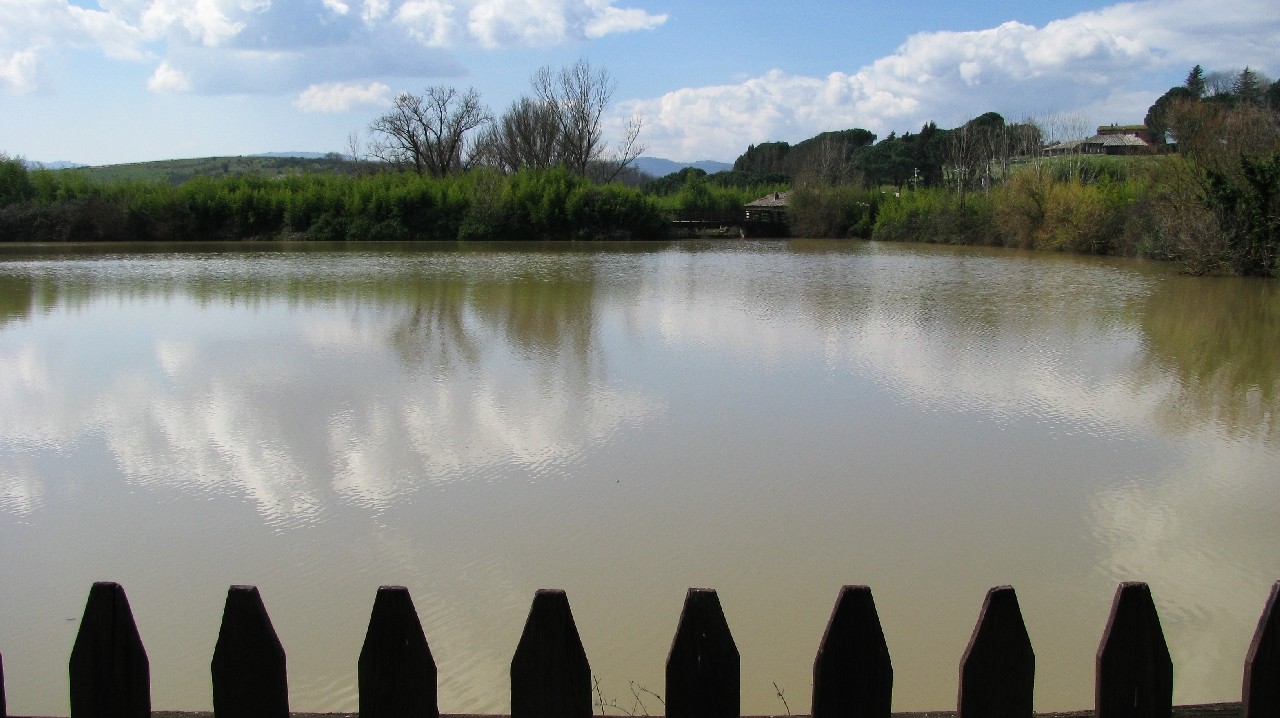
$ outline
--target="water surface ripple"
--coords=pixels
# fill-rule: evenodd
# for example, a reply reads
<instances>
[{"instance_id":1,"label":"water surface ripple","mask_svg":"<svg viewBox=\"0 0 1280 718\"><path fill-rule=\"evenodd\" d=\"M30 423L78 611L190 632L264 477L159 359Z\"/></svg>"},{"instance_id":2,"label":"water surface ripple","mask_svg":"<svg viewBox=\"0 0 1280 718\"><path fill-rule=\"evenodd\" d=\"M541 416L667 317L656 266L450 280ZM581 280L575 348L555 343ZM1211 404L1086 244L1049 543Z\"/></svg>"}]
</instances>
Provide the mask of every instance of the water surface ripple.
<instances>
[{"instance_id":1,"label":"water surface ripple","mask_svg":"<svg viewBox=\"0 0 1280 718\"><path fill-rule=\"evenodd\" d=\"M663 666L688 586L716 587L741 654L745 713L779 713L776 683L792 712L807 713L813 656L841 584L872 585L895 667L895 710L952 707L958 663L988 587L1014 584L1037 655L1037 710L1079 709L1092 705L1094 655L1118 581L1149 581L1175 661L1177 703L1238 700L1243 655L1271 584L1280 576L1280 424L1280 293L1275 282L1181 277L1156 264L986 250L851 242L774 242L533 245L290 245L3 249L0 262L0 560L7 590L0 593L0 629L9 711L22 714L66 714L66 662L91 581L109 579L124 584L150 657L156 708L209 709L208 667L228 585L257 584L288 654L291 698L295 710L354 711L356 663L377 586L408 585L439 668L440 709L453 713L507 712L509 663L536 588L564 587L604 698L630 706L632 684L663 693Z\"/></svg>"}]
</instances>

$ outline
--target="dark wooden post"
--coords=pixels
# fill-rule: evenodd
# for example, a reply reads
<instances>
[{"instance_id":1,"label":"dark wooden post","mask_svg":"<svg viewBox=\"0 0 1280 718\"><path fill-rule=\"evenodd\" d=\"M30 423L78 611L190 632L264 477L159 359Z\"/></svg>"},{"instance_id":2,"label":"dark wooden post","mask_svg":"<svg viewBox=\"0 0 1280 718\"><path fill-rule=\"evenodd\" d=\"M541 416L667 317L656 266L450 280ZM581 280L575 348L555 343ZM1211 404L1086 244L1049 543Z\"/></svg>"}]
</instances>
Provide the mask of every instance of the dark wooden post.
<instances>
[{"instance_id":1,"label":"dark wooden post","mask_svg":"<svg viewBox=\"0 0 1280 718\"><path fill-rule=\"evenodd\" d=\"M69 661L70 697L70 713L73 718L149 718L151 712L149 686L149 663L124 590L120 585L112 582L97 582L92 585Z\"/></svg>"},{"instance_id":2,"label":"dark wooden post","mask_svg":"<svg viewBox=\"0 0 1280 718\"><path fill-rule=\"evenodd\" d=\"M893 672L889 653L869 586L848 586L842 588L822 638L814 664L812 702L812 718L890 718Z\"/></svg>"},{"instance_id":3,"label":"dark wooden post","mask_svg":"<svg viewBox=\"0 0 1280 718\"><path fill-rule=\"evenodd\" d=\"M511 663L511 718L590 718L592 709L590 668L564 590L544 590L536 591L525 626Z\"/></svg>"},{"instance_id":4,"label":"dark wooden post","mask_svg":"<svg viewBox=\"0 0 1280 718\"><path fill-rule=\"evenodd\" d=\"M1031 718L1033 714L1033 695L1035 659L1014 589L1009 586L999 586L989 590L984 601L977 624L961 661L957 718Z\"/></svg>"},{"instance_id":5,"label":"dark wooden post","mask_svg":"<svg viewBox=\"0 0 1280 718\"><path fill-rule=\"evenodd\" d=\"M1138 582L1125 582L1118 586L1107 625L1097 655L1097 669L1095 695L1095 718L1170 718L1172 706L1173 672L1171 660L1148 584Z\"/></svg>"},{"instance_id":6,"label":"dark wooden post","mask_svg":"<svg viewBox=\"0 0 1280 718\"><path fill-rule=\"evenodd\" d=\"M690 588L688 592L666 666L666 718L738 718L740 711L740 658L715 590Z\"/></svg>"},{"instance_id":7,"label":"dark wooden post","mask_svg":"<svg viewBox=\"0 0 1280 718\"><path fill-rule=\"evenodd\" d=\"M359 714L362 718L438 718L437 685L437 670L408 589L401 586L382 586L377 591L364 643L358 660Z\"/></svg>"},{"instance_id":8,"label":"dark wooden post","mask_svg":"<svg viewBox=\"0 0 1280 718\"><path fill-rule=\"evenodd\" d=\"M211 664L214 715L226 718L289 718L285 652L274 630L257 588L253 586L231 586L228 592L221 625Z\"/></svg>"},{"instance_id":9,"label":"dark wooden post","mask_svg":"<svg viewBox=\"0 0 1280 718\"><path fill-rule=\"evenodd\" d=\"M1280 718L1280 610L1276 607L1280 599L1280 580L1274 584L1259 622L1246 657L1242 698L1243 708L1243 718Z\"/></svg>"}]
</instances>

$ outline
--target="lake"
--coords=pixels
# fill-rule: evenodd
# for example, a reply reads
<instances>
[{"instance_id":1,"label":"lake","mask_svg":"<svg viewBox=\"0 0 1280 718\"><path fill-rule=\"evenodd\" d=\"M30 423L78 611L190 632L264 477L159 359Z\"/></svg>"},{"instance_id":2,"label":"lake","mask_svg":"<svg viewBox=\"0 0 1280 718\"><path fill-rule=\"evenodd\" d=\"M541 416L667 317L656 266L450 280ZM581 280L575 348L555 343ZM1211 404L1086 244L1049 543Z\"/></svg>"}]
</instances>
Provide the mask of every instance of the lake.
<instances>
[{"instance_id":1,"label":"lake","mask_svg":"<svg viewBox=\"0 0 1280 718\"><path fill-rule=\"evenodd\" d=\"M10 714L67 714L67 660L92 581L123 584L149 655L156 709L209 709L209 665L229 584L257 584L286 651L294 710L355 710L356 662L378 585L408 585L438 666L441 711L490 714L509 710L509 664L536 589L565 588L602 696L631 707L633 685L662 694L665 660L688 587L716 588L741 656L743 713L808 712L814 655L841 585L871 585L894 664L894 710L954 708L958 664L989 587L1014 585L1037 657L1036 710L1091 708L1095 652L1119 581L1149 582L1174 660L1176 703L1239 700L1244 655L1280 564L1280 285L1276 281L1178 276L1172 266L1134 261L870 242L733 241L635 244L443 245L179 245L159 247L4 248L0 258L0 642Z\"/></svg>"}]
</instances>

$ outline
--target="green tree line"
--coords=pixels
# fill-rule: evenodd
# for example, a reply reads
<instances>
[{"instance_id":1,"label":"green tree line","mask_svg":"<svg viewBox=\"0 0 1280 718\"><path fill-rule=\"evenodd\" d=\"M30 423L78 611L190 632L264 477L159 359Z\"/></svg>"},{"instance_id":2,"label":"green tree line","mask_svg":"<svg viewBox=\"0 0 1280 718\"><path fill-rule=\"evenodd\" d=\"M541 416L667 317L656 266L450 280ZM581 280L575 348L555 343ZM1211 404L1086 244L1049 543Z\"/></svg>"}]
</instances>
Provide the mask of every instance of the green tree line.
<instances>
[{"instance_id":1,"label":"green tree line","mask_svg":"<svg viewBox=\"0 0 1280 718\"><path fill-rule=\"evenodd\" d=\"M227 240L288 237L319 240L617 239L661 237L668 226L658 204L640 191L617 184L598 184L561 168L505 174L490 170L477 170L454 176L432 177L411 172L384 172L360 176L304 175L279 178L256 176L201 177L176 186L154 182L96 182L75 170L28 170L21 161L0 156L0 239L27 242L190 240Z\"/></svg>"}]
</instances>

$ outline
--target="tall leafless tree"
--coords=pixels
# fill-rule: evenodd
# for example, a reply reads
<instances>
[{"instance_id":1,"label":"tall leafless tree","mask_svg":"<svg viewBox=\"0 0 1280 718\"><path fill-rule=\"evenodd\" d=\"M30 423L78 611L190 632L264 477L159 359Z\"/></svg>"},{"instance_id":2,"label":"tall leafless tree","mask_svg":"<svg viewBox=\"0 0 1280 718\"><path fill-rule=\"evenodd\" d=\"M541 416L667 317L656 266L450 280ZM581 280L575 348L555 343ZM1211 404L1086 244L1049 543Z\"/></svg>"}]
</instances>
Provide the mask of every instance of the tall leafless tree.
<instances>
[{"instance_id":1,"label":"tall leafless tree","mask_svg":"<svg viewBox=\"0 0 1280 718\"><path fill-rule=\"evenodd\" d=\"M825 133L820 137L818 149L812 154L810 161L810 168L819 183L829 186L834 186L845 183L855 169L849 158L849 142L833 133Z\"/></svg>"},{"instance_id":2,"label":"tall leafless tree","mask_svg":"<svg viewBox=\"0 0 1280 718\"><path fill-rule=\"evenodd\" d=\"M943 171L944 180L952 187L960 199L961 206L964 205L966 191L978 175L985 149L981 132L970 123L965 124L949 132L945 143Z\"/></svg>"},{"instance_id":3,"label":"tall leafless tree","mask_svg":"<svg viewBox=\"0 0 1280 718\"><path fill-rule=\"evenodd\" d=\"M617 180L629 172L634 162L646 149L638 140L643 124L642 119L638 116L631 116L622 129L622 134L613 152L608 154L603 153L588 163L587 176L593 180L602 183Z\"/></svg>"},{"instance_id":4,"label":"tall leafless tree","mask_svg":"<svg viewBox=\"0 0 1280 718\"><path fill-rule=\"evenodd\" d=\"M463 169L468 133L490 122L491 115L481 102L478 92L472 88L461 94L453 87L435 86L427 89L424 95L402 93L396 97L391 110L373 121L368 129L376 136L368 145L368 152L376 158L400 167L411 167L419 174L428 174L439 177L455 173Z\"/></svg>"},{"instance_id":5,"label":"tall leafless tree","mask_svg":"<svg viewBox=\"0 0 1280 718\"><path fill-rule=\"evenodd\" d=\"M531 81L538 100L551 111L559 131L556 152L557 163L577 174L585 176L606 175L597 179L612 179L644 151L638 143L641 121L635 117L628 123L616 152L609 156L603 136L603 116L616 86L606 70L593 68L585 59L554 72L550 67L542 67Z\"/></svg>"},{"instance_id":6,"label":"tall leafless tree","mask_svg":"<svg viewBox=\"0 0 1280 718\"><path fill-rule=\"evenodd\" d=\"M524 169L548 169L556 164L559 139L559 124L552 107L543 101L527 97L523 97L511 105L501 117L487 128L478 143L477 151L480 163L497 167L505 171L518 171Z\"/></svg>"}]
</instances>

